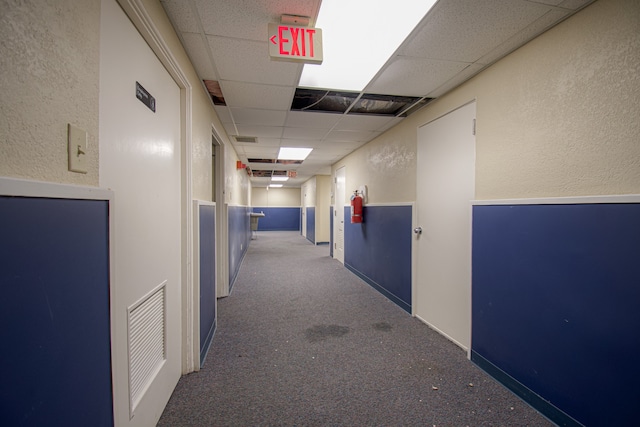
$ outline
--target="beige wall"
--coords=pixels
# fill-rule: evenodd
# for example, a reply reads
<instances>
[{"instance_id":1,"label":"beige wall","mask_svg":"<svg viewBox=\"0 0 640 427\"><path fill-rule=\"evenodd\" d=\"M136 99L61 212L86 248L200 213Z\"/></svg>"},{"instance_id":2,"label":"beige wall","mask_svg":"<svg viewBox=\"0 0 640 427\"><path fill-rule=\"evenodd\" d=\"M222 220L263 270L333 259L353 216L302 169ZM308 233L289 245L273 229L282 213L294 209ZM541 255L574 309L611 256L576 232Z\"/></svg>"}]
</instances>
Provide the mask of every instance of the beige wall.
<instances>
[{"instance_id":1,"label":"beige wall","mask_svg":"<svg viewBox=\"0 0 640 427\"><path fill-rule=\"evenodd\" d=\"M300 189L296 188L272 188L268 189L263 187L256 187L252 189L252 206L261 207L301 207L301 198Z\"/></svg>"},{"instance_id":2,"label":"beige wall","mask_svg":"<svg viewBox=\"0 0 640 427\"><path fill-rule=\"evenodd\" d=\"M369 203L388 203L415 200L415 163L417 128L470 101L477 99L476 199L520 198L640 193L640 64L640 3L635 0L599 0L484 71L462 86L433 102L378 138L333 166L333 170L342 165L347 167L347 198L352 189L362 184L368 185ZM377 160L382 158L388 159L383 167Z\"/></svg>"},{"instance_id":3,"label":"beige wall","mask_svg":"<svg viewBox=\"0 0 640 427\"><path fill-rule=\"evenodd\" d=\"M331 195L332 181L330 176L326 175L316 176L316 242L330 242L330 215Z\"/></svg>"},{"instance_id":4,"label":"beige wall","mask_svg":"<svg viewBox=\"0 0 640 427\"><path fill-rule=\"evenodd\" d=\"M305 207L316 207L316 181L318 177L314 176L301 185L301 198L306 202Z\"/></svg>"},{"instance_id":5,"label":"beige wall","mask_svg":"<svg viewBox=\"0 0 640 427\"><path fill-rule=\"evenodd\" d=\"M98 185L99 27L100 23L100 0L16 1L0 0L0 112L0 176L94 186ZM87 164L88 174L68 172L67 127L69 123L86 131L88 138Z\"/></svg>"},{"instance_id":6,"label":"beige wall","mask_svg":"<svg viewBox=\"0 0 640 427\"><path fill-rule=\"evenodd\" d=\"M417 131L415 126L400 125L395 127L365 146L350 155L333 166L333 175L338 167L345 166L346 176L345 193L346 197L342 204L348 204L353 191L365 184L368 188L368 203L381 203L406 202L415 198L416 152L416 139Z\"/></svg>"},{"instance_id":7,"label":"beige wall","mask_svg":"<svg viewBox=\"0 0 640 427\"><path fill-rule=\"evenodd\" d=\"M93 186L99 186L98 136L100 0L88 0L80 2L73 0L15 2L0 0L0 36L3 41L0 45L0 163L0 176ZM211 142L212 128L216 129L221 142L225 147L225 170L229 175L225 180L226 201L233 204L249 204L250 183L234 168L237 157L204 89L160 3L155 0L141 0L160 35L191 86L191 122L186 124L191 135L192 177L192 195L195 199L212 200L211 155ZM67 164L67 123L88 131L87 174L69 172Z\"/></svg>"},{"instance_id":8,"label":"beige wall","mask_svg":"<svg viewBox=\"0 0 640 427\"><path fill-rule=\"evenodd\" d=\"M331 204L331 177L328 175L318 175L313 177L304 183L301 188L301 197L306 197L306 207L315 207L315 242L328 242L330 239L330 219L329 208Z\"/></svg>"},{"instance_id":9,"label":"beige wall","mask_svg":"<svg viewBox=\"0 0 640 427\"><path fill-rule=\"evenodd\" d=\"M226 172L225 179L225 190L226 202L234 206L251 206L251 192L252 186L248 175L246 169L237 169L237 165L236 163L239 159L235 151L232 148L225 151L225 168Z\"/></svg>"}]
</instances>

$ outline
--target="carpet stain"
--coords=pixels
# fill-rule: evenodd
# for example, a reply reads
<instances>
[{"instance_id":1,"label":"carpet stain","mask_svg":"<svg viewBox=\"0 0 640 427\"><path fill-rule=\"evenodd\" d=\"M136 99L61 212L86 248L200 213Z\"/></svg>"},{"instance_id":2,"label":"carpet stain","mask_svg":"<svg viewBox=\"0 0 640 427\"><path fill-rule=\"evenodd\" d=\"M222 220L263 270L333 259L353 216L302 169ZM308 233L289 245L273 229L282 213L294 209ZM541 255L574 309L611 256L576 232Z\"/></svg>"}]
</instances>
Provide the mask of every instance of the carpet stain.
<instances>
[{"instance_id":1,"label":"carpet stain","mask_svg":"<svg viewBox=\"0 0 640 427\"><path fill-rule=\"evenodd\" d=\"M336 325L316 325L312 327L305 330L305 334L306 338L309 342L316 342L323 341L329 338L338 338L344 336L350 332L350 328L348 327Z\"/></svg>"},{"instance_id":2,"label":"carpet stain","mask_svg":"<svg viewBox=\"0 0 640 427\"><path fill-rule=\"evenodd\" d=\"M377 331L389 332L393 329L392 325L386 322L378 322L380 323L375 323L372 325L374 329L379 330Z\"/></svg>"}]
</instances>

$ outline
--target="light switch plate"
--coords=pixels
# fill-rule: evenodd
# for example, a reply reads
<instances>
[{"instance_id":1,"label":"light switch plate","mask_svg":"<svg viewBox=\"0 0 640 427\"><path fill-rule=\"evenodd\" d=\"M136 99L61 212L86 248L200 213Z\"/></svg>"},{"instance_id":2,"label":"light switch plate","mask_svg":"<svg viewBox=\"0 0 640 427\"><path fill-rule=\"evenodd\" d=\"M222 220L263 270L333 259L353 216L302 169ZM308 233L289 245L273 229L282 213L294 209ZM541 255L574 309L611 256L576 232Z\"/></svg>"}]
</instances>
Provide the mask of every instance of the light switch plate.
<instances>
[{"instance_id":1,"label":"light switch plate","mask_svg":"<svg viewBox=\"0 0 640 427\"><path fill-rule=\"evenodd\" d=\"M87 147L87 132L68 123L68 167L69 171L81 173L87 173L86 159Z\"/></svg>"}]
</instances>

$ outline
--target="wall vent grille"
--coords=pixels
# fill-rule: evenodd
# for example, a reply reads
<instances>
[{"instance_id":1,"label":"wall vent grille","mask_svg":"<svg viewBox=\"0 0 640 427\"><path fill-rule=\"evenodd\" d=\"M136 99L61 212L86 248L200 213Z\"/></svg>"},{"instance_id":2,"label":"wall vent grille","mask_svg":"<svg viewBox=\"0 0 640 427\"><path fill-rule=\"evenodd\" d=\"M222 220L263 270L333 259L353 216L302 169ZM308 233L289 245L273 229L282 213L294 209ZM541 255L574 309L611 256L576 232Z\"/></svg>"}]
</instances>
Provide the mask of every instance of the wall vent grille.
<instances>
[{"instance_id":1,"label":"wall vent grille","mask_svg":"<svg viewBox=\"0 0 640 427\"><path fill-rule=\"evenodd\" d=\"M149 386L163 365L166 358L166 327L165 311L166 303L165 299L166 281L128 309L129 375L130 409L130 416L133 417L134 411Z\"/></svg>"}]
</instances>

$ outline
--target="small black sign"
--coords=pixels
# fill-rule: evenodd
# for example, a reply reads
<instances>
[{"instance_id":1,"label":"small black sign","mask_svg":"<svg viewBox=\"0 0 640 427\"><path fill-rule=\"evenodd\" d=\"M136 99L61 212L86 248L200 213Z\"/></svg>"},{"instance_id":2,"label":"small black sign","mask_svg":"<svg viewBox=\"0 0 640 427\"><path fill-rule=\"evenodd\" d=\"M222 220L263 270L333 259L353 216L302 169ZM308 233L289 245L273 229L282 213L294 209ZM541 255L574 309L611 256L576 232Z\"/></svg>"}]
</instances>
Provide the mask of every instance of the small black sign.
<instances>
[{"instance_id":1,"label":"small black sign","mask_svg":"<svg viewBox=\"0 0 640 427\"><path fill-rule=\"evenodd\" d=\"M136 97L143 103L151 110L155 113L156 111L156 101L154 97L138 82L136 82Z\"/></svg>"}]
</instances>

